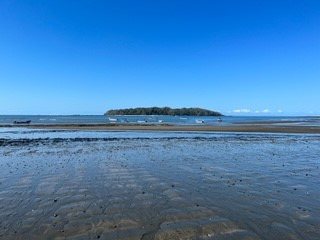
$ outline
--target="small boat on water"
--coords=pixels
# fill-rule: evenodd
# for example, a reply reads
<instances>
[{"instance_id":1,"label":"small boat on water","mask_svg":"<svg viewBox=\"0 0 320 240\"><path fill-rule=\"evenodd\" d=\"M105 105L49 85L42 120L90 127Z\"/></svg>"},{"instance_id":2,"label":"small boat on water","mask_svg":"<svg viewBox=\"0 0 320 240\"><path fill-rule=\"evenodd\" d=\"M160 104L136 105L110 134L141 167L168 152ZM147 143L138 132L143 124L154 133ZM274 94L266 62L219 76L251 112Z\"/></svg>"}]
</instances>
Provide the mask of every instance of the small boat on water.
<instances>
[{"instance_id":1,"label":"small boat on water","mask_svg":"<svg viewBox=\"0 0 320 240\"><path fill-rule=\"evenodd\" d=\"M30 124L31 122L31 120L26 120L28 121L15 121L12 123L17 124Z\"/></svg>"},{"instance_id":2,"label":"small boat on water","mask_svg":"<svg viewBox=\"0 0 320 240\"><path fill-rule=\"evenodd\" d=\"M159 123L162 123L164 121L162 120L158 120Z\"/></svg>"},{"instance_id":3,"label":"small boat on water","mask_svg":"<svg viewBox=\"0 0 320 240\"><path fill-rule=\"evenodd\" d=\"M202 124L206 121L202 120L196 119L195 122L199 124Z\"/></svg>"},{"instance_id":4,"label":"small boat on water","mask_svg":"<svg viewBox=\"0 0 320 240\"><path fill-rule=\"evenodd\" d=\"M108 118L110 122L117 122L117 119L115 118Z\"/></svg>"},{"instance_id":5,"label":"small boat on water","mask_svg":"<svg viewBox=\"0 0 320 240\"><path fill-rule=\"evenodd\" d=\"M147 120L138 120L137 123L147 123Z\"/></svg>"}]
</instances>

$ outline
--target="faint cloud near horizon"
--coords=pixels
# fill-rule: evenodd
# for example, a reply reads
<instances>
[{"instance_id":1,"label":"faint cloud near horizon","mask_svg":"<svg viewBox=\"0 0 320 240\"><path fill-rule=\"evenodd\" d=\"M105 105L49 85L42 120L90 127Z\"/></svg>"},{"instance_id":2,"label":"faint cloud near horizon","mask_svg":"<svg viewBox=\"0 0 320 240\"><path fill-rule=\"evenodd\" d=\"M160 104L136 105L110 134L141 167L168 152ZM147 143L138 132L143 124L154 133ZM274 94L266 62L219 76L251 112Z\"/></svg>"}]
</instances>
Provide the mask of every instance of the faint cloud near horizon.
<instances>
[{"instance_id":1,"label":"faint cloud near horizon","mask_svg":"<svg viewBox=\"0 0 320 240\"><path fill-rule=\"evenodd\" d=\"M267 108L260 110L253 110L245 108L238 108L240 109L235 109L231 111L227 111L229 112L240 114L247 114L251 113L258 114L268 114L272 113L281 114L283 113L283 110L280 109L275 111L271 111L271 110Z\"/></svg>"},{"instance_id":2,"label":"faint cloud near horizon","mask_svg":"<svg viewBox=\"0 0 320 240\"><path fill-rule=\"evenodd\" d=\"M259 110L254 109L242 108L238 108L236 109L227 111L228 114L240 115L249 116L295 116L320 116L320 112L318 111L310 111L300 112L296 111L296 112L284 110L282 109L274 109L272 110L268 108L263 109Z\"/></svg>"},{"instance_id":3,"label":"faint cloud near horizon","mask_svg":"<svg viewBox=\"0 0 320 240\"><path fill-rule=\"evenodd\" d=\"M252 111L249 109L235 109L231 112L238 113L249 113Z\"/></svg>"}]
</instances>

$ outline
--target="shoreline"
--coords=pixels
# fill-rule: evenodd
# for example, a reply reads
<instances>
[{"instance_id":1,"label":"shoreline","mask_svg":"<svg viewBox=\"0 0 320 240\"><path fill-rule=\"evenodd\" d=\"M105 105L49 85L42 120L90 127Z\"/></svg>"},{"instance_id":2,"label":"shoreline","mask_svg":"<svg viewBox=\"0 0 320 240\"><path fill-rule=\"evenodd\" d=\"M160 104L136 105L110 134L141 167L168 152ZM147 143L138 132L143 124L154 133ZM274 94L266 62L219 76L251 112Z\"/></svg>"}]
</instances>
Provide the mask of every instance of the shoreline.
<instances>
[{"instance_id":1,"label":"shoreline","mask_svg":"<svg viewBox=\"0 0 320 240\"><path fill-rule=\"evenodd\" d=\"M0 127L6 127L11 128L18 127L22 127L38 129L55 129L78 130L93 130L116 131L179 131L192 132L196 131L217 132L249 132L282 133L320 133L320 126L290 126L282 125L260 124L247 124L225 125L211 126L213 125L183 125L161 124L23 124L19 125L7 124L5 125L0 125Z\"/></svg>"}]
</instances>

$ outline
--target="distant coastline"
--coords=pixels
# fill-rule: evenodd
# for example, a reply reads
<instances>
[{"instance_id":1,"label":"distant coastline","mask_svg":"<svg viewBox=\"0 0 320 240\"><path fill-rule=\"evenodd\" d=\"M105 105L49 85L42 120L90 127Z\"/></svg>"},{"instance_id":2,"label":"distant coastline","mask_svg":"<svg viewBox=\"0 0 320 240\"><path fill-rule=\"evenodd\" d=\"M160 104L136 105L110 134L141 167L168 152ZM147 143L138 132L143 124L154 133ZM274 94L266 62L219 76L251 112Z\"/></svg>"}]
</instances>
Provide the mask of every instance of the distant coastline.
<instances>
[{"instance_id":1,"label":"distant coastline","mask_svg":"<svg viewBox=\"0 0 320 240\"><path fill-rule=\"evenodd\" d=\"M109 116L118 115L165 115L176 116L174 115L181 116L224 116L219 112L201 108L181 108L159 107L141 107L139 108L114 109L109 110L104 114Z\"/></svg>"}]
</instances>

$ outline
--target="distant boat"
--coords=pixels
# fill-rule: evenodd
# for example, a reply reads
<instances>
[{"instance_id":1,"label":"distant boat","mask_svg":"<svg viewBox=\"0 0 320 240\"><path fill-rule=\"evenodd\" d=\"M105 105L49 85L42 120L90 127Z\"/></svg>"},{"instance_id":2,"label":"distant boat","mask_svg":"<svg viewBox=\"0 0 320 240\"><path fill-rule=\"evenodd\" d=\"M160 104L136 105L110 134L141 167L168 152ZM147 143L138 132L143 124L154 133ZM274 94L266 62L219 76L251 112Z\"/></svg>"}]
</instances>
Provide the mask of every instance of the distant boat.
<instances>
[{"instance_id":1,"label":"distant boat","mask_svg":"<svg viewBox=\"0 0 320 240\"><path fill-rule=\"evenodd\" d=\"M138 120L137 123L146 123L148 121L144 120Z\"/></svg>"},{"instance_id":2,"label":"distant boat","mask_svg":"<svg viewBox=\"0 0 320 240\"><path fill-rule=\"evenodd\" d=\"M195 122L199 124L203 124L205 121L204 120L200 120L196 119Z\"/></svg>"},{"instance_id":3,"label":"distant boat","mask_svg":"<svg viewBox=\"0 0 320 240\"><path fill-rule=\"evenodd\" d=\"M31 122L31 120L26 120L28 121L15 121L12 123L17 124L30 124Z\"/></svg>"},{"instance_id":4,"label":"distant boat","mask_svg":"<svg viewBox=\"0 0 320 240\"><path fill-rule=\"evenodd\" d=\"M216 120L219 122L222 122L222 119L220 117Z\"/></svg>"},{"instance_id":5,"label":"distant boat","mask_svg":"<svg viewBox=\"0 0 320 240\"><path fill-rule=\"evenodd\" d=\"M184 120L188 119L185 117L180 117L180 119Z\"/></svg>"},{"instance_id":6,"label":"distant boat","mask_svg":"<svg viewBox=\"0 0 320 240\"><path fill-rule=\"evenodd\" d=\"M158 120L159 123L162 123L164 121L162 120Z\"/></svg>"},{"instance_id":7,"label":"distant boat","mask_svg":"<svg viewBox=\"0 0 320 240\"><path fill-rule=\"evenodd\" d=\"M117 122L117 119L115 118L108 118L110 122Z\"/></svg>"}]
</instances>

